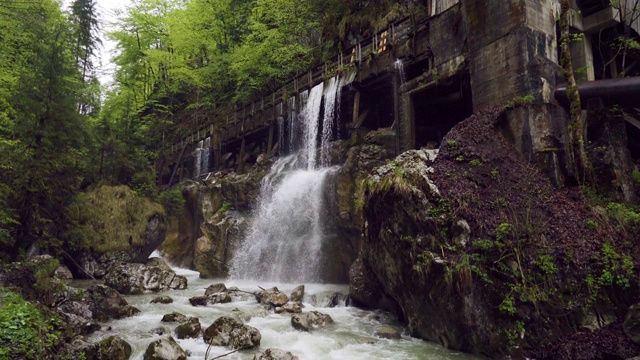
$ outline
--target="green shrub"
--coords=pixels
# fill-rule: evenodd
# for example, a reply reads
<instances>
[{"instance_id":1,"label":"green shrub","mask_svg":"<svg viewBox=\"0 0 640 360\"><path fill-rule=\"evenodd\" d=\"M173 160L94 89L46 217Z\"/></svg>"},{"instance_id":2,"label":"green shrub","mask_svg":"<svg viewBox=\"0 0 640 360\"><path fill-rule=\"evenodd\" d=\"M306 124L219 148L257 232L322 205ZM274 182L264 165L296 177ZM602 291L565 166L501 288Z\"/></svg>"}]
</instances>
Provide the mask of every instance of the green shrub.
<instances>
[{"instance_id":1,"label":"green shrub","mask_svg":"<svg viewBox=\"0 0 640 360\"><path fill-rule=\"evenodd\" d=\"M161 192L158 197L158 201L164 208L168 216L179 217L184 212L185 200L183 196L179 187L175 187L168 190Z\"/></svg>"},{"instance_id":2,"label":"green shrub","mask_svg":"<svg viewBox=\"0 0 640 360\"><path fill-rule=\"evenodd\" d=\"M19 295L0 287L0 360L21 359L44 359L52 357L52 350L60 339L60 332L57 328L61 323L60 318L45 316L37 307L26 301Z\"/></svg>"}]
</instances>

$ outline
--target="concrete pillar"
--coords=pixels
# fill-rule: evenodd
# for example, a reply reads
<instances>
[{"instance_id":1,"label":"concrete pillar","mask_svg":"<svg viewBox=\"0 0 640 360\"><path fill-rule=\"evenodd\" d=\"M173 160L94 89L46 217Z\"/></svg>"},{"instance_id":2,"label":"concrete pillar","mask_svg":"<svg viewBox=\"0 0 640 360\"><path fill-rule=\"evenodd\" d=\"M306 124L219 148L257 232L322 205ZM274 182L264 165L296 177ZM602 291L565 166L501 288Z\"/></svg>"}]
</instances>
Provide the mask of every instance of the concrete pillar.
<instances>
[{"instance_id":1,"label":"concrete pillar","mask_svg":"<svg viewBox=\"0 0 640 360\"><path fill-rule=\"evenodd\" d=\"M593 51L591 39L591 34L584 33L581 40L575 40L570 43L570 49L572 58L572 62L574 70L574 76L576 77L576 81L590 81L595 80L595 74L593 56Z\"/></svg>"}]
</instances>

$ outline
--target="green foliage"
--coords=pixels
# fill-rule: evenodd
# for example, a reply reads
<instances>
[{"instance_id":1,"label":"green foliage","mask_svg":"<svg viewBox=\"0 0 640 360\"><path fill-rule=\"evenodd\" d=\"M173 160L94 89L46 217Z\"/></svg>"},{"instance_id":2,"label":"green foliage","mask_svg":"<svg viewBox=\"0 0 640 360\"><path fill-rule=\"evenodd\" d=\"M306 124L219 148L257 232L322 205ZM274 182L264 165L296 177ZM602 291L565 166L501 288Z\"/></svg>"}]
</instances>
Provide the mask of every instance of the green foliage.
<instances>
[{"instance_id":1,"label":"green foliage","mask_svg":"<svg viewBox=\"0 0 640 360\"><path fill-rule=\"evenodd\" d=\"M590 229L594 230L598 228L598 226L597 222L592 219L588 218L586 219L585 220L585 226L589 229Z\"/></svg>"},{"instance_id":2,"label":"green foliage","mask_svg":"<svg viewBox=\"0 0 640 360\"><path fill-rule=\"evenodd\" d=\"M635 167L632 173L632 177L635 183L639 186L640 186L640 169L636 168Z\"/></svg>"},{"instance_id":3,"label":"green foliage","mask_svg":"<svg viewBox=\"0 0 640 360\"><path fill-rule=\"evenodd\" d=\"M452 149L454 149L458 147L458 145L456 141L454 140L448 140L447 143L448 147Z\"/></svg>"},{"instance_id":4,"label":"green foliage","mask_svg":"<svg viewBox=\"0 0 640 360\"><path fill-rule=\"evenodd\" d=\"M38 359L49 358L61 338L61 334L58 328L62 321L55 316L48 317L33 305L25 301L20 295L10 292L6 289L0 287L0 359L4 360L17 359Z\"/></svg>"},{"instance_id":5,"label":"green foliage","mask_svg":"<svg viewBox=\"0 0 640 360\"><path fill-rule=\"evenodd\" d=\"M183 196L179 187L175 187L168 190L161 192L158 197L158 201L163 207L165 211L168 216L179 217L184 212L185 200Z\"/></svg>"},{"instance_id":6,"label":"green foliage","mask_svg":"<svg viewBox=\"0 0 640 360\"><path fill-rule=\"evenodd\" d=\"M493 180L497 180L499 175L499 173L498 168L493 168L490 173L491 177Z\"/></svg>"},{"instance_id":7,"label":"green foliage","mask_svg":"<svg viewBox=\"0 0 640 360\"><path fill-rule=\"evenodd\" d=\"M224 202L216 214L220 215L224 215L227 212L233 208L233 204L230 202Z\"/></svg>"},{"instance_id":8,"label":"green foliage","mask_svg":"<svg viewBox=\"0 0 640 360\"><path fill-rule=\"evenodd\" d=\"M505 105L506 108L513 108L517 106L522 106L531 105L535 101L535 97L531 94L521 96L517 96L509 100Z\"/></svg>"},{"instance_id":9,"label":"green foliage","mask_svg":"<svg viewBox=\"0 0 640 360\"><path fill-rule=\"evenodd\" d=\"M469 162L469 164L472 166L481 166L483 163L481 159L474 159Z\"/></svg>"},{"instance_id":10,"label":"green foliage","mask_svg":"<svg viewBox=\"0 0 640 360\"><path fill-rule=\"evenodd\" d=\"M499 306L499 310L504 313L510 315L514 315L517 311L517 309L515 305L515 301L512 295L510 294L504 298L502 302Z\"/></svg>"}]
</instances>

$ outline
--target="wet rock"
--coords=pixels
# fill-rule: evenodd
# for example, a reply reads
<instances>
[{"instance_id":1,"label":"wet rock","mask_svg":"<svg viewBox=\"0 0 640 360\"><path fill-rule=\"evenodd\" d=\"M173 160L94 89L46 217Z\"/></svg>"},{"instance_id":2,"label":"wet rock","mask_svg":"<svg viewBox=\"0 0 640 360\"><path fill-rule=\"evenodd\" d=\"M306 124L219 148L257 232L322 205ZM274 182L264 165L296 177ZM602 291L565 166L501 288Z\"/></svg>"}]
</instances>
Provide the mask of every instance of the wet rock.
<instances>
[{"instance_id":1,"label":"wet rock","mask_svg":"<svg viewBox=\"0 0 640 360\"><path fill-rule=\"evenodd\" d=\"M347 296L341 293L337 292L336 292L331 295L326 307L332 308L343 305L345 304L347 297Z\"/></svg>"},{"instance_id":2,"label":"wet rock","mask_svg":"<svg viewBox=\"0 0 640 360\"><path fill-rule=\"evenodd\" d=\"M55 310L61 317L74 331L78 335L88 335L100 329L100 326L94 319L90 304L85 301L71 300L63 303Z\"/></svg>"},{"instance_id":3,"label":"wet rock","mask_svg":"<svg viewBox=\"0 0 640 360\"><path fill-rule=\"evenodd\" d=\"M303 285L299 285L293 290L289 298L291 301L300 302L302 301L304 296L305 286Z\"/></svg>"},{"instance_id":4,"label":"wet rock","mask_svg":"<svg viewBox=\"0 0 640 360\"><path fill-rule=\"evenodd\" d=\"M189 301L192 306L206 306L209 300L210 299L206 296L197 296L190 298Z\"/></svg>"},{"instance_id":5,"label":"wet rock","mask_svg":"<svg viewBox=\"0 0 640 360\"><path fill-rule=\"evenodd\" d=\"M144 355L144 360L187 360L187 354L172 337L168 337L168 338L156 340L149 345Z\"/></svg>"},{"instance_id":6,"label":"wet rock","mask_svg":"<svg viewBox=\"0 0 640 360\"><path fill-rule=\"evenodd\" d=\"M128 304L128 303L120 293L111 287L103 285L93 285L86 290L88 301L93 313L93 317L99 321L106 321L111 318L118 319L131 316L140 312L140 310Z\"/></svg>"},{"instance_id":7,"label":"wet rock","mask_svg":"<svg viewBox=\"0 0 640 360\"><path fill-rule=\"evenodd\" d=\"M173 313L165 314L161 320L163 322L175 322L179 323L183 322L187 320L186 316L180 313L176 312L171 312Z\"/></svg>"},{"instance_id":8,"label":"wet rock","mask_svg":"<svg viewBox=\"0 0 640 360\"><path fill-rule=\"evenodd\" d=\"M228 303L232 301L231 297L230 297L229 293L225 292L220 292L218 293L214 293L208 296L208 299L211 304Z\"/></svg>"},{"instance_id":9,"label":"wet rock","mask_svg":"<svg viewBox=\"0 0 640 360\"><path fill-rule=\"evenodd\" d=\"M174 331L176 336L178 339L195 338L199 337L201 330L201 325L198 318L194 317L189 317L183 322L178 325Z\"/></svg>"},{"instance_id":10,"label":"wet rock","mask_svg":"<svg viewBox=\"0 0 640 360\"><path fill-rule=\"evenodd\" d=\"M155 298L150 302L153 303L168 304L173 303L173 299L171 297L167 296L159 296Z\"/></svg>"},{"instance_id":11,"label":"wet rock","mask_svg":"<svg viewBox=\"0 0 640 360\"><path fill-rule=\"evenodd\" d=\"M145 265L150 266L158 267L164 270L172 271L171 267L169 266L163 258L157 257L153 257L155 258L150 258L146 260Z\"/></svg>"},{"instance_id":12,"label":"wet rock","mask_svg":"<svg viewBox=\"0 0 640 360\"><path fill-rule=\"evenodd\" d=\"M194 268L199 271L201 278L218 278L227 276L229 267L228 262L231 257L232 249L228 244L238 244L241 240L247 225L246 219L240 212L233 210L230 210L216 213L202 224L204 234L194 242Z\"/></svg>"},{"instance_id":13,"label":"wet rock","mask_svg":"<svg viewBox=\"0 0 640 360\"><path fill-rule=\"evenodd\" d=\"M283 310L288 312L289 313L301 313L302 311L302 307L301 303L297 302L289 302L282 307Z\"/></svg>"},{"instance_id":14,"label":"wet rock","mask_svg":"<svg viewBox=\"0 0 640 360\"><path fill-rule=\"evenodd\" d=\"M461 219L456 222L452 227L453 240L456 245L463 248L468 244L471 238L471 230L469 225L466 220Z\"/></svg>"},{"instance_id":15,"label":"wet rock","mask_svg":"<svg viewBox=\"0 0 640 360\"><path fill-rule=\"evenodd\" d=\"M262 353L254 356L253 360L299 360L298 356L294 356L291 352L286 352L282 350L278 349L273 349L269 348Z\"/></svg>"},{"instance_id":16,"label":"wet rock","mask_svg":"<svg viewBox=\"0 0 640 360\"><path fill-rule=\"evenodd\" d=\"M292 316L291 321L293 327L298 330L308 332L314 328L326 326L333 323L333 319L329 315L325 314L315 311L310 311L312 312Z\"/></svg>"},{"instance_id":17,"label":"wet rock","mask_svg":"<svg viewBox=\"0 0 640 360\"><path fill-rule=\"evenodd\" d=\"M262 291L258 293L258 298L260 303L269 305L275 307L281 307L289 301L289 297L285 294L279 291L276 286L275 287Z\"/></svg>"},{"instance_id":18,"label":"wet rock","mask_svg":"<svg viewBox=\"0 0 640 360\"><path fill-rule=\"evenodd\" d=\"M163 291L171 289L186 289L187 285L187 280L184 276L178 275L172 270L165 270L160 267L154 266L149 266L137 263L124 263L113 268L105 277L105 284L115 289L123 294L138 294Z\"/></svg>"},{"instance_id":19,"label":"wet rock","mask_svg":"<svg viewBox=\"0 0 640 360\"><path fill-rule=\"evenodd\" d=\"M227 289L224 283L219 283L217 284L213 284L208 287L205 291L205 296L208 296L217 293L225 293L229 291Z\"/></svg>"},{"instance_id":20,"label":"wet rock","mask_svg":"<svg viewBox=\"0 0 640 360\"><path fill-rule=\"evenodd\" d=\"M206 343L216 346L229 346L235 349L255 347L260 345L261 335L258 330L248 325L244 325L239 321L230 317L223 316L219 318L210 326L205 330L203 336Z\"/></svg>"},{"instance_id":21,"label":"wet rock","mask_svg":"<svg viewBox=\"0 0 640 360\"><path fill-rule=\"evenodd\" d=\"M81 350L84 354L86 360L128 360L132 353L132 349L131 345L121 338L117 336L111 336L97 343L86 346Z\"/></svg>"},{"instance_id":22,"label":"wet rock","mask_svg":"<svg viewBox=\"0 0 640 360\"><path fill-rule=\"evenodd\" d=\"M285 312L285 308L281 307L277 307L273 309L276 314L280 314Z\"/></svg>"},{"instance_id":23,"label":"wet rock","mask_svg":"<svg viewBox=\"0 0 640 360\"><path fill-rule=\"evenodd\" d=\"M623 324L623 328L626 335L636 344L640 344L640 305L634 305L629 308Z\"/></svg>"},{"instance_id":24,"label":"wet rock","mask_svg":"<svg viewBox=\"0 0 640 360\"><path fill-rule=\"evenodd\" d=\"M390 339L400 339L401 337L402 330L399 328L394 326L388 325L384 325L379 327L375 330L374 335L381 338Z\"/></svg>"},{"instance_id":25,"label":"wet rock","mask_svg":"<svg viewBox=\"0 0 640 360\"><path fill-rule=\"evenodd\" d=\"M65 280L69 280L73 279L73 275L69 269L69 268L64 265L60 265L54 272L54 276L58 278L59 279Z\"/></svg>"}]
</instances>

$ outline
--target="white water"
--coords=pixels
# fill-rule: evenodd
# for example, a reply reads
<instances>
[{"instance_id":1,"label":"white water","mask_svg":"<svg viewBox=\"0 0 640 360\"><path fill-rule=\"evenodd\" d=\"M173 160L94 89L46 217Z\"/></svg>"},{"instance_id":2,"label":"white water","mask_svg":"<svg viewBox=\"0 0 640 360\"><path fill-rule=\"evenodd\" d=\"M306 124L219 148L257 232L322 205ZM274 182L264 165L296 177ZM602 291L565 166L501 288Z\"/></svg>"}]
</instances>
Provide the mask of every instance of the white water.
<instances>
[{"instance_id":1,"label":"white water","mask_svg":"<svg viewBox=\"0 0 640 360\"><path fill-rule=\"evenodd\" d=\"M308 97L301 96L304 105L300 112L300 116L290 116L289 134L296 134L299 127L303 136L303 143L297 154L278 159L262 182L259 203L255 210L247 234L231 263L231 279L255 279L285 282L321 282L320 262L326 217L325 194L327 176L338 169L325 166L329 164L329 144L333 139L336 100L339 96L340 80L336 78L331 80L325 93L323 83L310 90ZM324 94L324 116L320 130L320 118ZM288 109L295 110L294 101L290 99ZM289 147L295 146L293 139Z\"/></svg>"},{"instance_id":2,"label":"white water","mask_svg":"<svg viewBox=\"0 0 640 360\"><path fill-rule=\"evenodd\" d=\"M178 273L188 277L188 290L175 290L162 293L175 299L172 304L150 304L157 294L124 296L128 302L141 310L140 314L124 319L111 321L103 325L103 329L92 335L88 340L95 341L114 335L120 336L133 346L132 360L141 360L148 345L159 338L172 334L177 324L161 322L162 315L176 311L188 316L198 317L204 330L220 316L232 316L239 312L254 315L245 323L258 329L262 337L260 349L247 350L222 358L232 360L252 359L253 355L268 348L277 348L291 352L302 360L382 360L393 359L466 360L477 359L469 355L453 352L436 345L407 336L406 329L400 340L380 339L373 335L376 328L383 324L393 323L391 317L386 313L366 311L341 305L334 308L324 307L334 292L347 293L347 286L305 284L304 312L317 310L330 315L336 323L325 328L319 328L307 333L294 330L291 325L290 315L264 311L252 296L235 297L231 303L196 307L189 305L188 298L204 294L207 286L220 281L199 279L198 273L186 270L175 269ZM191 352L190 360L203 360L207 349L204 339L176 339L183 349ZM278 286L281 291L289 294L297 284L260 283L252 281L226 281L227 286L238 286L241 290L252 291L258 290L258 285L264 287ZM209 359L230 352L228 348L212 346ZM166 332L163 336L153 333L157 328L164 328Z\"/></svg>"},{"instance_id":3,"label":"white water","mask_svg":"<svg viewBox=\"0 0 640 360\"><path fill-rule=\"evenodd\" d=\"M208 173L209 169L209 160L211 149L211 141L209 136L204 140L199 141L198 145L194 153L194 179L204 174Z\"/></svg>"}]
</instances>

